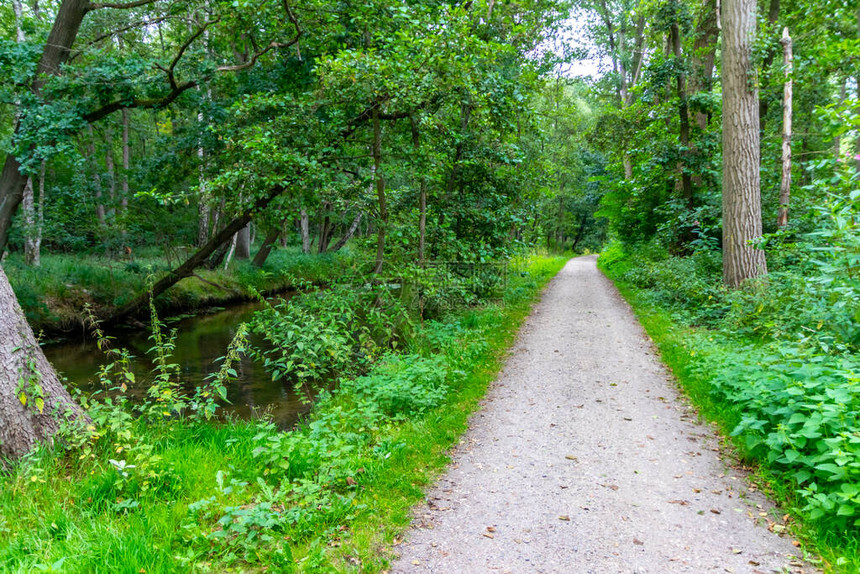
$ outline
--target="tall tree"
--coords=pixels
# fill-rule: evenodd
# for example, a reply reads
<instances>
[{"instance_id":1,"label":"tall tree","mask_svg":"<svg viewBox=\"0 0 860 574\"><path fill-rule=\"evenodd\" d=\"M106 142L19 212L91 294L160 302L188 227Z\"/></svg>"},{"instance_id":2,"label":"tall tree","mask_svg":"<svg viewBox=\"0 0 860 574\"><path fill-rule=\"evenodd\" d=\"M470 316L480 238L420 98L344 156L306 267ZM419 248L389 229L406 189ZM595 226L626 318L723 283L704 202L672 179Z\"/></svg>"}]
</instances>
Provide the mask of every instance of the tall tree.
<instances>
[{"instance_id":1,"label":"tall tree","mask_svg":"<svg viewBox=\"0 0 860 574\"><path fill-rule=\"evenodd\" d=\"M746 280L767 273L765 253L751 244L762 236L759 160L760 148L758 93L752 56L752 50L756 27L756 0L723 0L722 7L723 53L722 77L723 95L723 280L726 285L735 288Z\"/></svg>"}]
</instances>

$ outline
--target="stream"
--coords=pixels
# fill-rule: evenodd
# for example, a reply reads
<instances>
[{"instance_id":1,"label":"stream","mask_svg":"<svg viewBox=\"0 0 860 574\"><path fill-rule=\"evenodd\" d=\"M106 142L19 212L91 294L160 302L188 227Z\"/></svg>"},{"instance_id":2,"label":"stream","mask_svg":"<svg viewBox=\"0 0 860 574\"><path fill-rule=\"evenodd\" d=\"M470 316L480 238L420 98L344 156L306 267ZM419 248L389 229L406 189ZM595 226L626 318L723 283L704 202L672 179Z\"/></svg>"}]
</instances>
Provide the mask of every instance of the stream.
<instances>
[{"instance_id":1,"label":"stream","mask_svg":"<svg viewBox=\"0 0 860 574\"><path fill-rule=\"evenodd\" d=\"M166 331L177 328L176 346L171 362L179 365L180 379L187 390L204 383L207 376L218 370L216 359L224 356L239 324L250 319L262 306L259 302L236 304L215 312L183 319L169 324ZM234 366L238 377L226 386L229 403L222 408L223 413L247 419L268 411L276 424L283 428L291 427L309 407L294 390L290 382L274 382L262 366L248 358L244 358ZM99 368L108 360L91 338L46 345L43 350L48 359L61 374L66 377L70 386L79 388L87 394L102 389L97 376ZM146 352L152 347L148 331L111 331L113 348L127 348L134 357L131 366L138 384L128 392L132 397L144 395L153 377L154 361Z\"/></svg>"}]
</instances>

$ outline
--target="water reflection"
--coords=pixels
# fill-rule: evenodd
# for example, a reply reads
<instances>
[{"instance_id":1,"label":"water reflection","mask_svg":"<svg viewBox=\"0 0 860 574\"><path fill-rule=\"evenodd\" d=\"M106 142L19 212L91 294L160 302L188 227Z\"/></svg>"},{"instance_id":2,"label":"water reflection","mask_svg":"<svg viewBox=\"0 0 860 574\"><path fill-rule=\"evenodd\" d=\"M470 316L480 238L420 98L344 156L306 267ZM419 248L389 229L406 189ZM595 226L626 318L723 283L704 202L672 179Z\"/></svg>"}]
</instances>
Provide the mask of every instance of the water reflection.
<instances>
[{"instance_id":1,"label":"water reflection","mask_svg":"<svg viewBox=\"0 0 860 574\"><path fill-rule=\"evenodd\" d=\"M182 320L169 325L178 329L172 361L178 365L181 379L189 390L203 383L207 376L219 369L216 360L225 354L239 324L250 319L254 312L261 308L261 303L254 302L234 305L221 311ZM281 428L290 426L309 408L288 382L273 382L262 366L245 357L234 366L239 378L228 386L227 395L231 404L224 407L224 412L244 418L250 418L267 411ZM87 339L45 346L43 350L54 366L75 386L87 393L101 389L97 376L100 367L107 360L94 341ZM115 338L112 342L113 346L127 348L134 357L131 367L138 384L129 393L139 397L144 395L153 377L154 362L147 352L152 346L148 332L120 332L111 333Z\"/></svg>"}]
</instances>

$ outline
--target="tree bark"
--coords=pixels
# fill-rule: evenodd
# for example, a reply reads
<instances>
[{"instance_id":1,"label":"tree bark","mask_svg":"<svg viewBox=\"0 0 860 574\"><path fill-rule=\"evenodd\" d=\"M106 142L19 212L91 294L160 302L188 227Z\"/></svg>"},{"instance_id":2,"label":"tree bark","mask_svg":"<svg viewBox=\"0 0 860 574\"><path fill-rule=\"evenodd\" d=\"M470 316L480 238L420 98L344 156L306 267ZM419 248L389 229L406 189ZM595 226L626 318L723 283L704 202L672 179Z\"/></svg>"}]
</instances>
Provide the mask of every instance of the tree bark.
<instances>
[{"instance_id":1,"label":"tree bark","mask_svg":"<svg viewBox=\"0 0 860 574\"><path fill-rule=\"evenodd\" d=\"M0 268L0 457L16 459L29 451L40 441L50 440L59 428L60 420L65 417L75 418L81 415L81 409L72 399L43 353L20 307L2 268Z\"/></svg>"},{"instance_id":2,"label":"tree bark","mask_svg":"<svg viewBox=\"0 0 860 574\"><path fill-rule=\"evenodd\" d=\"M419 167L417 176L419 185L419 230L418 259L419 265L423 266L425 261L426 227L426 179L423 173L420 172L421 167ZM410 120L413 144L413 155L417 161L420 155L420 134L417 123L414 116L410 116Z\"/></svg>"},{"instance_id":3,"label":"tree bark","mask_svg":"<svg viewBox=\"0 0 860 574\"><path fill-rule=\"evenodd\" d=\"M750 242L760 238L762 233L759 162L760 158L760 142L757 91L752 60L752 48L756 24L756 0L722 0L723 57L723 208L723 279L726 286L737 287L745 280L767 273L764 252L751 246Z\"/></svg>"},{"instance_id":4,"label":"tree bark","mask_svg":"<svg viewBox=\"0 0 860 574\"><path fill-rule=\"evenodd\" d=\"M793 64L792 41L787 27L785 27L781 41L784 53L785 82L784 86L783 109L782 154L782 168L779 207L777 222L779 228L787 227L790 196L792 159L791 141L792 131L792 115L793 81L791 76Z\"/></svg>"}]
</instances>

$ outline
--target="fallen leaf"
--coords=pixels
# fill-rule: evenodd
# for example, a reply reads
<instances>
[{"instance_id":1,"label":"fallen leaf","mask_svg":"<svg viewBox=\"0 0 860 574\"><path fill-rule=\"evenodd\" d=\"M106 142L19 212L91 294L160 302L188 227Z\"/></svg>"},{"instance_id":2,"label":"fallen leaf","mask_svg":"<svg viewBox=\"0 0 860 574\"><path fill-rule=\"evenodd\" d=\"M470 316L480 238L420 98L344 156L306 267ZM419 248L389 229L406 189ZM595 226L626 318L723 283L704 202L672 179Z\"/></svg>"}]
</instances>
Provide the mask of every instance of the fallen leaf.
<instances>
[{"instance_id":1,"label":"fallen leaf","mask_svg":"<svg viewBox=\"0 0 860 574\"><path fill-rule=\"evenodd\" d=\"M682 506L686 506L689 505L689 502L685 500L670 500L669 503L672 504L677 504Z\"/></svg>"},{"instance_id":2,"label":"fallen leaf","mask_svg":"<svg viewBox=\"0 0 860 574\"><path fill-rule=\"evenodd\" d=\"M487 529L487 531L493 533L491 532L496 532L496 528L492 526L488 526Z\"/></svg>"},{"instance_id":3,"label":"fallen leaf","mask_svg":"<svg viewBox=\"0 0 860 574\"><path fill-rule=\"evenodd\" d=\"M487 538L493 539L494 537L494 535L490 533L483 533L483 536Z\"/></svg>"},{"instance_id":4,"label":"fallen leaf","mask_svg":"<svg viewBox=\"0 0 860 574\"><path fill-rule=\"evenodd\" d=\"M346 481L349 486L353 486L357 484L355 480L351 477L347 477L346 480Z\"/></svg>"},{"instance_id":5,"label":"fallen leaf","mask_svg":"<svg viewBox=\"0 0 860 574\"><path fill-rule=\"evenodd\" d=\"M792 545L796 547L800 547L800 542L796 540L793 540L792 543Z\"/></svg>"},{"instance_id":6,"label":"fallen leaf","mask_svg":"<svg viewBox=\"0 0 860 574\"><path fill-rule=\"evenodd\" d=\"M413 559L412 564L418 566L416 565L420 565L420 561L416 560L414 560Z\"/></svg>"},{"instance_id":7,"label":"fallen leaf","mask_svg":"<svg viewBox=\"0 0 860 574\"><path fill-rule=\"evenodd\" d=\"M559 518L557 519L564 521L570 521L570 517L567 515L561 515L557 517Z\"/></svg>"},{"instance_id":8,"label":"fallen leaf","mask_svg":"<svg viewBox=\"0 0 860 574\"><path fill-rule=\"evenodd\" d=\"M578 459L576 456L572 455L566 455L565 458L569 460L576 461L578 461Z\"/></svg>"},{"instance_id":9,"label":"fallen leaf","mask_svg":"<svg viewBox=\"0 0 860 574\"><path fill-rule=\"evenodd\" d=\"M719 515L721 512L719 509L713 508L710 511L711 513Z\"/></svg>"},{"instance_id":10,"label":"fallen leaf","mask_svg":"<svg viewBox=\"0 0 860 574\"><path fill-rule=\"evenodd\" d=\"M644 542L636 538L633 539L633 544L636 545L644 545Z\"/></svg>"}]
</instances>

